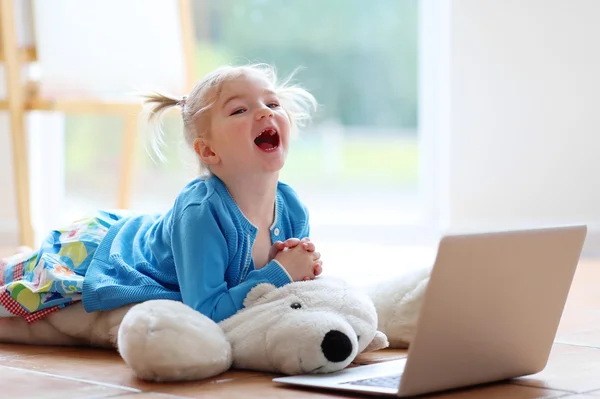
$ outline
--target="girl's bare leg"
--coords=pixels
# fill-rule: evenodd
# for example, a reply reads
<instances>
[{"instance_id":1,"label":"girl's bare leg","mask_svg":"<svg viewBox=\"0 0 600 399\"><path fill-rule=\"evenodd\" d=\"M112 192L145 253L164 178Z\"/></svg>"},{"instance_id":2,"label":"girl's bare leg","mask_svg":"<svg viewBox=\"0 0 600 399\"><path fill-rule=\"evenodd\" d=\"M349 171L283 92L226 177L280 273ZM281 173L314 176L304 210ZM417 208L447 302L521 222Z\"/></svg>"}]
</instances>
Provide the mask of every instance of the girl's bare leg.
<instances>
[{"instance_id":1,"label":"girl's bare leg","mask_svg":"<svg viewBox=\"0 0 600 399\"><path fill-rule=\"evenodd\" d=\"M108 311L102 311L90 313L86 312L81 301L79 303L69 306L48 316L48 321L54 328L68 336L78 339L83 345L88 346L110 348L117 348L116 342L119 327L126 313L133 305L126 306Z\"/></svg>"},{"instance_id":2,"label":"girl's bare leg","mask_svg":"<svg viewBox=\"0 0 600 399\"><path fill-rule=\"evenodd\" d=\"M122 307L111 311L88 313L84 309L83 304L79 302L51 314L45 318L29 324L21 317L0 318L0 342L7 343L15 343L35 345L72 345L111 348L116 348L116 338L121 321L131 306Z\"/></svg>"},{"instance_id":3,"label":"girl's bare leg","mask_svg":"<svg viewBox=\"0 0 600 399\"><path fill-rule=\"evenodd\" d=\"M6 318L0 318L0 342L5 343L11 343L37 345L80 345L80 341L73 337L67 335L55 328L45 319L29 324L23 317L8 317Z\"/></svg>"}]
</instances>

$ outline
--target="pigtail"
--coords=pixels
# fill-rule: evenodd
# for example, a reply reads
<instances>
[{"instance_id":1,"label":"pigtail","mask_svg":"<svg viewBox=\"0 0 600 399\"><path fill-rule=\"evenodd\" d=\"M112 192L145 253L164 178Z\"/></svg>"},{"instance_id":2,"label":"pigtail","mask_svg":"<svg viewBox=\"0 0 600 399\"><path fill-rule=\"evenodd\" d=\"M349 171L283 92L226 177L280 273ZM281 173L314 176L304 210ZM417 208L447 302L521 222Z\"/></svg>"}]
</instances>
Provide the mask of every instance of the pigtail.
<instances>
[{"instance_id":1,"label":"pigtail","mask_svg":"<svg viewBox=\"0 0 600 399\"><path fill-rule=\"evenodd\" d=\"M165 112L174 107L178 106L182 108L182 113L186 101L186 97L179 98L155 92L142 95L144 108L141 115L142 119L142 123L146 126L149 136L150 145L155 155L164 163L165 159L160 149L164 144L164 131L162 130L163 116Z\"/></svg>"},{"instance_id":2,"label":"pigtail","mask_svg":"<svg viewBox=\"0 0 600 399\"><path fill-rule=\"evenodd\" d=\"M142 96L144 105L141 122L148 127L151 148L161 161L165 160L159 148L165 144L163 140L162 120L164 113L170 109L177 106L181 108L181 114L184 127L183 131L185 140L192 149L195 141L198 137L210 137L209 127L210 123L208 112L218 98L223 83L246 73L257 73L267 81L280 98L282 106L289 118L292 136L296 133L299 126L305 126L311 116L311 111L315 111L317 107L317 102L312 94L301 87L290 83L296 71L282 82L278 81L276 70L273 66L263 63L235 67L231 66L222 67L205 76L191 91L188 97L176 97L154 92ZM200 176L210 176L210 169L199 160L200 166Z\"/></svg>"}]
</instances>

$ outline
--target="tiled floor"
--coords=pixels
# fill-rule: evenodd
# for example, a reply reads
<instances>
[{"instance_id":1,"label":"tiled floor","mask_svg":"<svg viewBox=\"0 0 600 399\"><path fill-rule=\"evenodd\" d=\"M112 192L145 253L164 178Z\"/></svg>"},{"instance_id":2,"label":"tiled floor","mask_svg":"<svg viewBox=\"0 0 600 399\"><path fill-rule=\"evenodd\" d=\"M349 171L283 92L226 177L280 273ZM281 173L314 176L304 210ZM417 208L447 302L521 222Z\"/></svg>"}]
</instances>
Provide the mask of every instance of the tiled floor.
<instances>
[{"instance_id":1,"label":"tiled floor","mask_svg":"<svg viewBox=\"0 0 600 399\"><path fill-rule=\"evenodd\" d=\"M117 354L109 351L83 349L0 345L0 398L38 398L43 399L67 397L71 399L82 398L157 399L190 397L195 398L309 398L358 397L331 393L296 389L281 386L272 382L273 375L255 372L233 370L215 378L198 382L170 384L151 384L137 380ZM469 389L465 389L427 397L444 398L600 398L600 291L597 287L600 280L600 260L583 260L580 264L549 362L545 370L538 374L513 380L509 383L500 383ZM405 351L385 350L358 357L357 363L368 363L389 360L405 356Z\"/></svg>"}]
</instances>

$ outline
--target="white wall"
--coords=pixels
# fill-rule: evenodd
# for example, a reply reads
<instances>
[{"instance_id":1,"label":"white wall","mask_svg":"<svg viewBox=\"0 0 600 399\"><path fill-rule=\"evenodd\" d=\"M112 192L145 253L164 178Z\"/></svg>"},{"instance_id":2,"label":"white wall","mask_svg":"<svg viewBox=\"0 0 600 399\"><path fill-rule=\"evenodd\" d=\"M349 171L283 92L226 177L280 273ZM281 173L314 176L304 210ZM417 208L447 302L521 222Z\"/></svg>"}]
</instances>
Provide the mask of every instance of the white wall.
<instances>
[{"instance_id":1,"label":"white wall","mask_svg":"<svg viewBox=\"0 0 600 399\"><path fill-rule=\"evenodd\" d=\"M495 227L512 227L580 222L588 223L591 230L586 247L600 247L599 231L600 209L600 57L600 0L456 0L451 2L449 149L448 163L441 166L446 178L447 204L443 204L450 230L468 230Z\"/></svg>"}]
</instances>

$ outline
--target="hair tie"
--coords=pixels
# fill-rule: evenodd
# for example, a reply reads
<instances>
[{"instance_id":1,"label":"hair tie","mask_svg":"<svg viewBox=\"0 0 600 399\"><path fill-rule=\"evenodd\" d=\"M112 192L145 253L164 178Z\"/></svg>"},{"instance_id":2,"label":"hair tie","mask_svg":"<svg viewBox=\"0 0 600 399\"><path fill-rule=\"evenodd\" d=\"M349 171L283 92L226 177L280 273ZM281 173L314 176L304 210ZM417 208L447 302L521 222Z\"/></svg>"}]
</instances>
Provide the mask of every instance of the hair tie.
<instances>
[{"instance_id":1,"label":"hair tie","mask_svg":"<svg viewBox=\"0 0 600 399\"><path fill-rule=\"evenodd\" d=\"M178 106L183 108L185 105L186 104L187 96L183 96L176 104Z\"/></svg>"}]
</instances>

